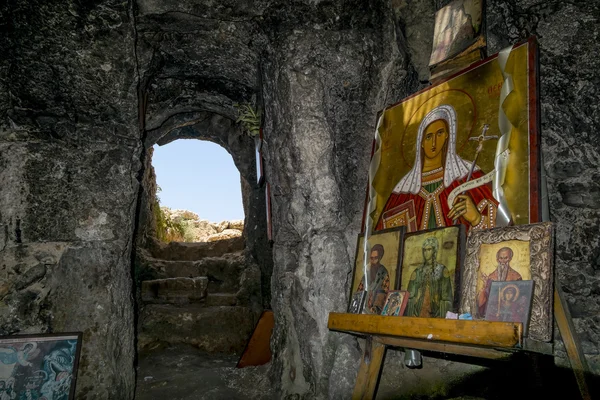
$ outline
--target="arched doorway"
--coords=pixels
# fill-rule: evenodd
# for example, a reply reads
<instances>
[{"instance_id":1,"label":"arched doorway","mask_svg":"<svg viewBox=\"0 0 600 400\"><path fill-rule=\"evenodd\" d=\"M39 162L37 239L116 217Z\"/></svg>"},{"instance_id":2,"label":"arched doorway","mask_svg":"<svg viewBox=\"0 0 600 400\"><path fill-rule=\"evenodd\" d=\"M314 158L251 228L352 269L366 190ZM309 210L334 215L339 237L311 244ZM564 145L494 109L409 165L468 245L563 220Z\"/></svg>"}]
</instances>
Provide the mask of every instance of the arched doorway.
<instances>
[{"instance_id":1,"label":"arched doorway","mask_svg":"<svg viewBox=\"0 0 600 400\"><path fill-rule=\"evenodd\" d=\"M270 247L266 238L264 190L256 184L254 140L243 134L240 128L231 120L218 114L203 113L201 118L193 118L194 112L188 120L167 121L158 129L147 133L145 167L142 183L143 190L139 207L135 258L137 315L138 369L140 375L161 375L188 382L184 371L162 369L157 366L172 363L176 359L184 359L196 366L203 365L208 369L201 373L213 374L205 363L215 353L226 354L219 365L236 360L243 349L261 313L269 305L271 263L261 263L261 258L271 260ZM208 156L195 172L196 176L202 175L208 179L193 196L211 196L220 209L226 207L219 185L225 179L232 180L232 176L237 174L238 190L241 194L240 209L244 216L243 235L208 241L183 241L159 240L156 236L156 177L152 164L157 152L169 146L180 149L174 157L183 158L197 156L195 152L188 152L196 143L209 145L209 153L223 152L229 159L229 178L225 177ZM143 399L161 395L154 386L142 384L138 381L138 398ZM191 185L195 182L176 182ZM162 146L155 152L156 145Z\"/></svg>"},{"instance_id":2,"label":"arched doorway","mask_svg":"<svg viewBox=\"0 0 600 400\"><path fill-rule=\"evenodd\" d=\"M186 242L208 242L235 237L242 235L244 216L240 175L230 154L221 146L208 141L194 140L178 140L163 146L153 145L152 164L156 178L157 195L154 209L156 224L156 237L165 242L175 241Z\"/></svg>"}]
</instances>

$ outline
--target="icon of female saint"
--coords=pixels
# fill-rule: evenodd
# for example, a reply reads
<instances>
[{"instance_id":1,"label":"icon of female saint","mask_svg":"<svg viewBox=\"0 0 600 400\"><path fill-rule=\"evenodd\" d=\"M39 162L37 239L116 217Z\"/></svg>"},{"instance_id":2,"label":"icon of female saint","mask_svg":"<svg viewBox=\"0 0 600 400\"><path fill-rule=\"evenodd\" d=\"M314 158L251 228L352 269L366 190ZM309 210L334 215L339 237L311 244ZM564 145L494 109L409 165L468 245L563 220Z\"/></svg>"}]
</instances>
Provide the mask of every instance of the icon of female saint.
<instances>
[{"instance_id":1,"label":"icon of female saint","mask_svg":"<svg viewBox=\"0 0 600 400\"><path fill-rule=\"evenodd\" d=\"M412 216L416 219L416 230L422 230L448 226L458 223L466 224L467 228L485 229L494 227L498 202L494 199L491 188L486 184L477 185L457 195L452 205L448 205L448 197L453 190L466 182L472 167L471 181L485 175L476 165L460 157L456 152L457 132L456 110L450 105L446 104L435 108L426 115L419 125L415 158L415 162L412 168L396 185L389 197L376 227L377 230L405 224L406 218Z\"/></svg>"}]
</instances>

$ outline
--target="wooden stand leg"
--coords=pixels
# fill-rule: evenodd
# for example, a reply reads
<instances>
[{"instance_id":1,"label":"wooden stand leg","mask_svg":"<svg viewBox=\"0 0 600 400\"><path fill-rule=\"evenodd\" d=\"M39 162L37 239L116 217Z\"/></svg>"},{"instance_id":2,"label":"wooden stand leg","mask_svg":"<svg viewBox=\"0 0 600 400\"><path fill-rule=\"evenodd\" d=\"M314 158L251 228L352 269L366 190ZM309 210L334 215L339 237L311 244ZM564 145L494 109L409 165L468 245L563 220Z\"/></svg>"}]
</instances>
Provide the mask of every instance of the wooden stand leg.
<instances>
[{"instance_id":1,"label":"wooden stand leg","mask_svg":"<svg viewBox=\"0 0 600 400\"><path fill-rule=\"evenodd\" d=\"M383 365L383 362L386 350L386 346L368 338L365 353L361 362L352 398L354 400L371 400L375 398L377 386Z\"/></svg>"},{"instance_id":2,"label":"wooden stand leg","mask_svg":"<svg viewBox=\"0 0 600 400\"><path fill-rule=\"evenodd\" d=\"M558 283L556 283L554 295L554 314L571 366L576 378L582 398L585 400L591 400L591 395L586 380L586 376L589 372L586 360L576 338L576 332L574 328L568 307Z\"/></svg>"}]
</instances>

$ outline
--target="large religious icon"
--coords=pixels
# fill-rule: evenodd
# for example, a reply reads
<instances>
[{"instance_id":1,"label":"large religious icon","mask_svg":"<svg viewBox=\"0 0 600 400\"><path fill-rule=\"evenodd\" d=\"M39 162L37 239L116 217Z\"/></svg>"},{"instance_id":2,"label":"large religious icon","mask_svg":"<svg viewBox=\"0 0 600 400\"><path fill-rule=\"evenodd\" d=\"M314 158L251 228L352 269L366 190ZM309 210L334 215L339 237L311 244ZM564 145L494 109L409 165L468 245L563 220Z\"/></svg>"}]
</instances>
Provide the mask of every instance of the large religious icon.
<instances>
[{"instance_id":1,"label":"large religious icon","mask_svg":"<svg viewBox=\"0 0 600 400\"><path fill-rule=\"evenodd\" d=\"M531 279L526 281L494 281L491 286L490 294L485 313L485 320L490 321L519 322L523 322L523 333L527 336L527 331L533 295L533 289L534 283Z\"/></svg>"},{"instance_id":2,"label":"large religious icon","mask_svg":"<svg viewBox=\"0 0 600 400\"><path fill-rule=\"evenodd\" d=\"M72 334L37 335L27 335L4 337L0 338L0 399L39 399L70 400L74 399L75 386L82 334L78 333Z\"/></svg>"},{"instance_id":3,"label":"large religious icon","mask_svg":"<svg viewBox=\"0 0 600 400\"><path fill-rule=\"evenodd\" d=\"M365 235L359 235L357 242L357 248L350 296L349 309L355 310L353 303L361 297L357 293L365 291L362 313L367 314L381 314L389 291L397 288L397 282L399 262L400 245L404 230L403 228L394 228L372 234L368 238L365 244Z\"/></svg>"},{"instance_id":4,"label":"large religious icon","mask_svg":"<svg viewBox=\"0 0 600 400\"><path fill-rule=\"evenodd\" d=\"M489 307L494 295L493 288L496 282L514 283L518 287L522 281L534 280L533 299L529 329L529 338L542 341L550 341L552 337L553 271L552 258L552 224L547 222L535 224L498 228L482 231L473 231L468 239L461 288L461 312L469 312L476 318L481 319L487 316L486 311Z\"/></svg>"},{"instance_id":5,"label":"large religious icon","mask_svg":"<svg viewBox=\"0 0 600 400\"><path fill-rule=\"evenodd\" d=\"M536 74L536 46L533 38L469 67L447 80L432 86L383 111L380 116L376 153L378 162L371 188L375 193L370 216L376 230L405 225L408 232L462 224L469 230L478 230L513 224L525 224L540 221L539 170L539 148ZM507 78L512 84L512 90L500 92ZM501 102L503 112L499 112Z\"/></svg>"},{"instance_id":6,"label":"large religious icon","mask_svg":"<svg viewBox=\"0 0 600 400\"><path fill-rule=\"evenodd\" d=\"M447 311L456 312L459 303L458 292L460 284L460 267L464 245L464 227L460 225L444 228L440 228L423 232L407 234L402 247L400 289L408 291L409 295L405 316L416 317L445 318Z\"/></svg>"}]
</instances>

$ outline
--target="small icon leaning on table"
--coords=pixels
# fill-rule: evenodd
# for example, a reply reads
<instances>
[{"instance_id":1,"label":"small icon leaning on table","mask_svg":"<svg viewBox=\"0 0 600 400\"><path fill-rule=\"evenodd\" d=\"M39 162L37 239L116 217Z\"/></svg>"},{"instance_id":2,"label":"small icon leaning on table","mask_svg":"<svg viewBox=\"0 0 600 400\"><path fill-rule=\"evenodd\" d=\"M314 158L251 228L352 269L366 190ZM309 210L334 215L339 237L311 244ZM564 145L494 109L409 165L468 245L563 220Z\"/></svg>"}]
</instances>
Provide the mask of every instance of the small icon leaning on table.
<instances>
[{"instance_id":1,"label":"small icon leaning on table","mask_svg":"<svg viewBox=\"0 0 600 400\"><path fill-rule=\"evenodd\" d=\"M360 314L362 311L364 303L365 297L365 291L360 291L353 294L351 303L350 304L348 311L349 313Z\"/></svg>"},{"instance_id":2,"label":"small icon leaning on table","mask_svg":"<svg viewBox=\"0 0 600 400\"><path fill-rule=\"evenodd\" d=\"M399 290L395 290L389 292L384 306L381 315L394 316L403 316L408 300L410 294L406 291Z\"/></svg>"}]
</instances>

